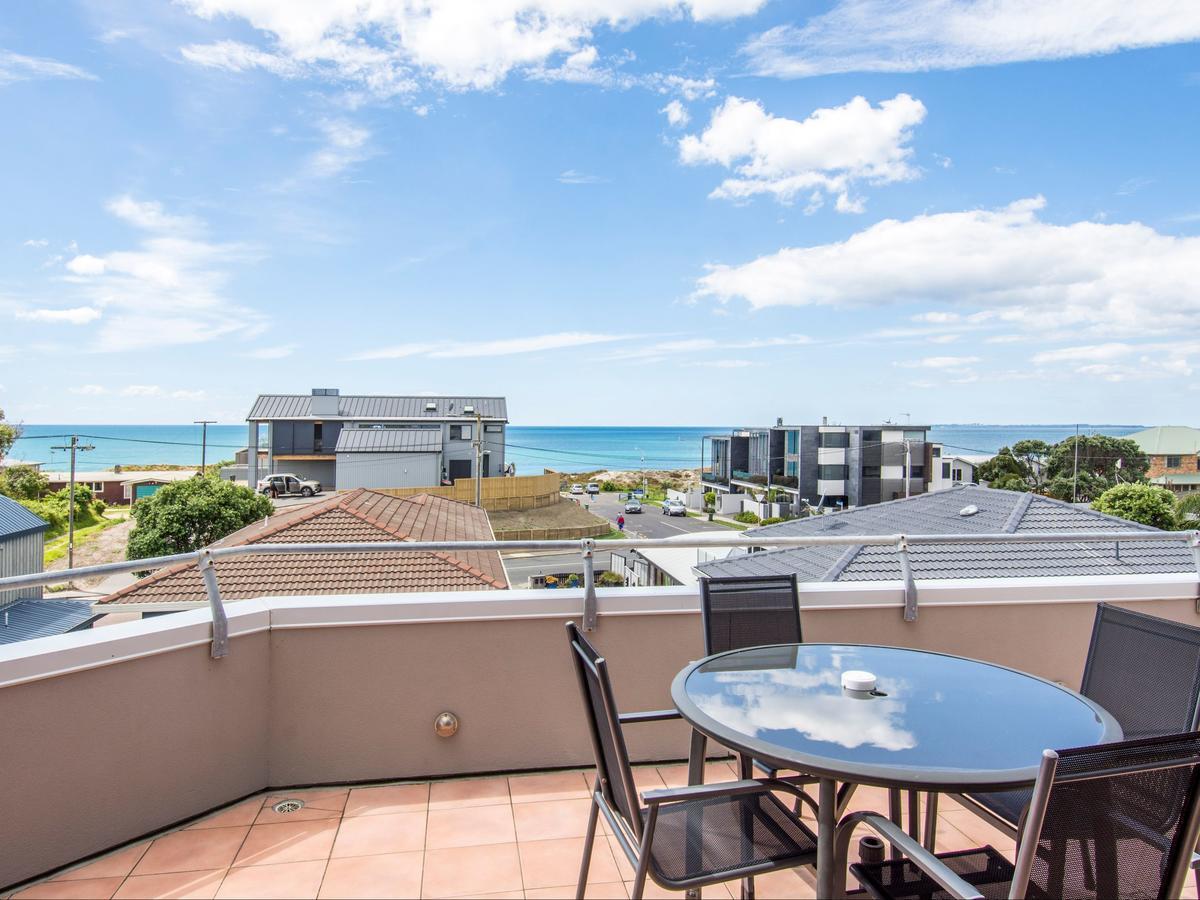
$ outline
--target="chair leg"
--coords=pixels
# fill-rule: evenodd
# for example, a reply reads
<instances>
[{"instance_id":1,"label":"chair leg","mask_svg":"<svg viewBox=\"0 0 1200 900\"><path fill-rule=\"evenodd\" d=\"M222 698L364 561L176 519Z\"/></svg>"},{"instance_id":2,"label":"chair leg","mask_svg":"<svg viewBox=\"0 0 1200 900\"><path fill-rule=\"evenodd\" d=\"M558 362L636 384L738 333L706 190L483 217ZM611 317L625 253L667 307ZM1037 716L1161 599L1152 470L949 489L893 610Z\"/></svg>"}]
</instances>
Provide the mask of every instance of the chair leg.
<instances>
[{"instance_id":1,"label":"chair leg","mask_svg":"<svg viewBox=\"0 0 1200 900\"><path fill-rule=\"evenodd\" d=\"M634 882L631 892L631 900L642 900L648 871L649 857L649 852L643 847L640 854Z\"/></svg>"},{"instance_id":2,"label":"chair leg","mask_svg":"<svg viewBox=\"0 0 1200 900\"><path fill-rule=\"evenodd\" d=\"M902 797L900 789L890 788L888 792L889 804L889 817L890 821L898 826L902 826L902 818L901 807ZM902 858L902 854L898 846L891 844L891 859L898 860Z\"/></svg>"},{"instance_id":3,"label":"chair leg","mask_svg":"<svg viewBox=\"0 0 1200 900\"><path fill-rule=\"evenodd\" d=\"M754 900L755 896L754 878L752 876L743 879L741 893L742 900Z\"/></svg>"},{"instance_id":4,"label":"chair leg","mask_svg":"<svg viewBox=\"0 0 1200 900\"><path fill-rule=\"evenodd\" d=\"M689 755L688 785L694 785L703 784L705 770L707 739L705 735L698 731L693 729L691 737L691 743Z\"/></svg>"},{"instance_id":5,"label":"chair leg","mask_svg":"<svg viewBox=\"0 0 1200 900\"><path fill-rule=\"evenodd\" d=\"M939 794L930 791L927 795L925 828L924 832L924 846L930 853L935 853L936 834Z\"/></svg>"},{"instance_id":6,"label":"chair leg","mask_svg":"<svg viewBox=\"0 0 1200 900\"><path fill-rule=\"evenodd\" d=\"M593 796L589 813L589 817L576 895L576 900L583 900L587 886L590 863L595 837L599 808ZM596 790L600 789L597 784Z\"/></svg>"}]
</instances>

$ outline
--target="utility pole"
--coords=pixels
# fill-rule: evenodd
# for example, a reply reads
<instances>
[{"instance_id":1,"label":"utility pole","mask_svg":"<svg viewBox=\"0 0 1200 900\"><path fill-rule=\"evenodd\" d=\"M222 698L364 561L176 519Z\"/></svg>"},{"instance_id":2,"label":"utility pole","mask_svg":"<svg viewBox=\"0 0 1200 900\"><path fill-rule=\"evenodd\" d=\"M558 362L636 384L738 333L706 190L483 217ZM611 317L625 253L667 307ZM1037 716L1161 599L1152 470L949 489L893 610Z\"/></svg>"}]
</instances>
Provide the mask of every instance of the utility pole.
<instances>
[{"instance_id":1,"label":"utility pole","mask_svg":"<svg viewBox=\"0 0 1200 900\"><path fill-rule=\"evenodd\" d=\"M475 477L475 507L481 507L482 477L481 467L482 465L482 428L481 413L476 413L475 435L474 446L476 452Z\"/></svg>"},{"instance_id":2,"label":"utility pole","mask_svg":"<svg viewBox=\"0 0 1200 900\"><path fill-rule=\"evenodd\" d=\"M1078 471L1079 449L1079 426L1077 423L1075 433L1074 458L1073 477L1072 503L1077 502L1077 481Z\"/></svg>"},{"instance_id":3,"label":"utility pole","mask_svg":"<svg viewBox=\"0 0 1200 900\"><path fill-rule=\"evenodd\" d=\"M68 548L68 569L73 568L73 548L75 524L75 493L76 451L83 452L94 450L94 445L79 445L77 435L72 435L70 445L51 446L51 450L69 450L71 454L70 463Z\"/></svg>"},{"instance_id":4,"label":"utility pole","mask_svg":"<svg viewBox=\"0 0 1200 900\"><path fill-rule=\"evenodd\" d=\"M641 464L642 482L643 499L645 498L646 494L647 485L645 473L645 455L644 451L640 451Z\"/></svg>"},{"instance_id":5,"label":"utility pole","mask_svg":"<svg viewBox=\"0 0 1200 900\"><path fill-rule=\"evenodd\" d=\"M905 499L909 498L910 494L911 458L911 443L909 439L905 439L903 443L905 448L905 474L904 478L905 486Z\"/></svg>"},{"instance_id":6,"label":"utility pole","mask_svg":"<svg viewBox=\"0 0 1200 900\"><path fill-rule=\"evenodd\" d=\"M195 420L194 424L202 424L202 448L201 475L206 475L206 436L207 424L215 424L215 420ZM253 451L257 453L257 448Z\"/></svg>"}]
</instances>

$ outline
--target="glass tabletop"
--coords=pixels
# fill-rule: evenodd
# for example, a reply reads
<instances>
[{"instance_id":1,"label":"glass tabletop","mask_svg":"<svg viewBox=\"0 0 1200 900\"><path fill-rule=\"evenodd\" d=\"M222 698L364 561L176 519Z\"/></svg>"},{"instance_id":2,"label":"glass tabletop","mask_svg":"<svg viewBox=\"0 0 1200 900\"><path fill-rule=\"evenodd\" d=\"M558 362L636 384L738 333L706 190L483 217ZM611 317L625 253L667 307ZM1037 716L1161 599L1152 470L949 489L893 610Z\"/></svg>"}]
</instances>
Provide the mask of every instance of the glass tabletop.
<instances>
[{"instance_id":1,"label":"glass tabletop","mask_svg":"<svg viewBox=\"0 0 1200 900\"><path fill-rule=\"evenodd\" d=\"M956 785L958 789L1032 783L1043 749L1089 745L1121 739L1121 729L1106 711L1077 693L1034 676L976 660L916 650L862 645L804 644L754 648L717 655L690 665L677 676L671 692L681 713L698 728L728 746L771 762L810 773L890 785ZM876 676L875 693L853 692L842 688L843 671L868 671Z\"/></svg>"}]
</instances>

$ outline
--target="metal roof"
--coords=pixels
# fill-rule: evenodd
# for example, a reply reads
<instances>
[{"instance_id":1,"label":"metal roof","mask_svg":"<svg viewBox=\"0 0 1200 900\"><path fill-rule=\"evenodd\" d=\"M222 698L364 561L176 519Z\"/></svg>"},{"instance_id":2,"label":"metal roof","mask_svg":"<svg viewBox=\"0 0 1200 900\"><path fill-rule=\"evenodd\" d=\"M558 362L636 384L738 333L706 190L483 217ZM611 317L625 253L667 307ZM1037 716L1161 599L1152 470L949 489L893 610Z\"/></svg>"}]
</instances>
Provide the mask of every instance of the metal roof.
<instances>
[{"instance_id":1,"label":"metal roof","mask_svg":"<svg viewBox=\"0 0 1200 900\"><path fill-rule=\"evenodd\" d=\"M1167 474L1151 478L1150 483L1158 485L1181 485L1200 484L1200 470L1199 472L1176 474Z\"/></svg>"},{"instance_id":2,"label":"metal roof","mask_svg":"<svg viewBox=\"0 0 1200 900\"><path fill-rule=\"evenodd\" d=\"M498 419L507 421L506 400L502 397L357 396L345 395L338 397L338 414L317 416L311 413L311 395L259 395L247 417L247 421L291 419L432 419L472 419L478 414L486 419ZM431 404L435 407L431 411L426 407Z\"/></svg>"},{"instance_id":3,"label":"metal roof","mask_svg":"<svg viewBox=\"0 0 1200 900\"><path fill-rule=\"evenodd\" d=\"M914 545L909 550L916 579L936 579L1140 574L1194 571L1191 552L1179 542L1129 543L1118 548L1111 543L1001 544L971 543L971 534L1073 531L1156 531L1148 527L1037 495L966 485L904 499L767 526L752 532L765 536L814 535L963 534L962 544ZM892 548L856 545L796 548L734 556L698 567L703 575L718 577L796 573L802 581L859 581L896 580L902 576L897 555ZM969 507L977 508L972 515L960 514Z\"/></svg>"},{"instance_id":4,"label":"metal roof","mask_svg":"<svg viewBox=\"0 0 1200 900\"><path fill-rule=\"evenodd\" d=\"M439 428L344 428L340 431L335 449L336 453L349 452L437 452L442 450L442 432Z\"/></svg>"},{"instance_id":5,"label":"metal roof","mask_svg":"<svg viewBox=\"0 0 1200 900\"><path fill-rule=\"evenodd\" d=\"M30 639L64 634L94 617L88 601L58 600L22 600L0 609L0 644L7 644Z\"/></svg>"},{"instance_id":6,"label":"metal roof","mask_svg":"<svg viewBox=\"0 0 1200 900\"><path fill-rule=\"evenodd\" d=\"M1135 441L1144 452L1150 455L1191 455L1200 453L1200 429L1183 426L1161 426L1146 429L1124 436L1128 439Z\"/></svg>"},{"instance_id":7,"label":"metal roof","mask_svg":"<svg viewBox=\"0 0 1200 900\"><path fill-rule=\"evenodd\" d=\"M47 522L18 503L4 496L0 496L0 539L12 537L38 531L44 531L48 526Z\"/></svg>"}]
</instances>

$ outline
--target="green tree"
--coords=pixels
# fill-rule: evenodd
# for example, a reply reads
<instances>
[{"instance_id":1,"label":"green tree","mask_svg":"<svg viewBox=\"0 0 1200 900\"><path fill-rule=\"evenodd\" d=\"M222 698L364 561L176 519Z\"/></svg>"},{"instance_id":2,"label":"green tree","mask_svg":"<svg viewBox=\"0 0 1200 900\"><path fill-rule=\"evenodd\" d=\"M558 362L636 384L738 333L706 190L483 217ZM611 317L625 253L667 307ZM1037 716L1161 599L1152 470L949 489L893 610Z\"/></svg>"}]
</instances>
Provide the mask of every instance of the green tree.
<instances>
[{"instance_id":1,"label":"green tree","mask_svg":"<svg viewBox=\"0 0 1200 900\"><path fill-rule=\"evenodd\" d=\"M1016 456L1012 448L1005 446L995 456L976 467L976 478L992 487L1013 490L1029 490L1027 482L1031 474L1031 465Z\"/></svg>"},{"instance_id":2,"label":"green tree","mask_svg":"<svg viewBox=\"0 0 1200 900\"><path fill-rule=\"evenodd\" d=\"M1135 482L1144 478L1149 466L1149 459L1136 442L1126 438L1116 438L1104 435L1081 435L1067 439L1051 447L1047 459L1047 475L1049 479L1072 476L1076 465L1075 447L1078 441L1078 471L1090 473L1113 484L1119 482Z\"/></svg>"},{"instance_id":3,"label":"green tree","mask_svg":"<svg viewBox=\"0 0 1200 900\"><path fill-rule=\"evenodd\" d=\"M35 500L41 497L48 489L49 482L46 476L33 466L11 466L5 468L0 475L0 493L16 500Z\"/></svg>"},{"instance_id":4,"label":"green tree","mask_svg":"<svg viewBox=\"0 0 1200 900\"><path fill-rule=\"evenodd\" d=\"M210 544L255 521L271 514L274 508L270 500L248 488L215 478L190 478L165 485L153 495L134 504L132 511L135 525L128 542L127 558L136 559L194 551Z\"/></svg>"},{"instance_id":5,"label":"green tree","mask_svg":"<svg viewBox=\"0 0 1200 900\"><path fill-rule=\"evenodd\" d=\"M1105 490L1092 504L1092 508L1103 513L1158 528L1169 530L1176 527L1176 502L1171 492L1156 485L1133 483L1122 483Z\"/></svg>"},{"instance_id":6,"label":"green tree","mask_svg":"<svg viewBox=\"0 0 1200 900\"><path fill-rule=\"evenodd\" d=\"M1177 498L1176 507L1176 513L1177 527L1181 529L1195 529L1200 528L1200 492L1193 492Z\"/></svg>"},{"instance_id":7,"label":"green tree","mask_svg":"<svg viewBox=\"0 0 1200 900\"><path fill-rule=\"evenodd\" d=\"M0 461L6 456L11 447L20 436L21 430L19 426L5 421L5 415L3 409L0 409Z\"/></svg>"}]
</instances>

